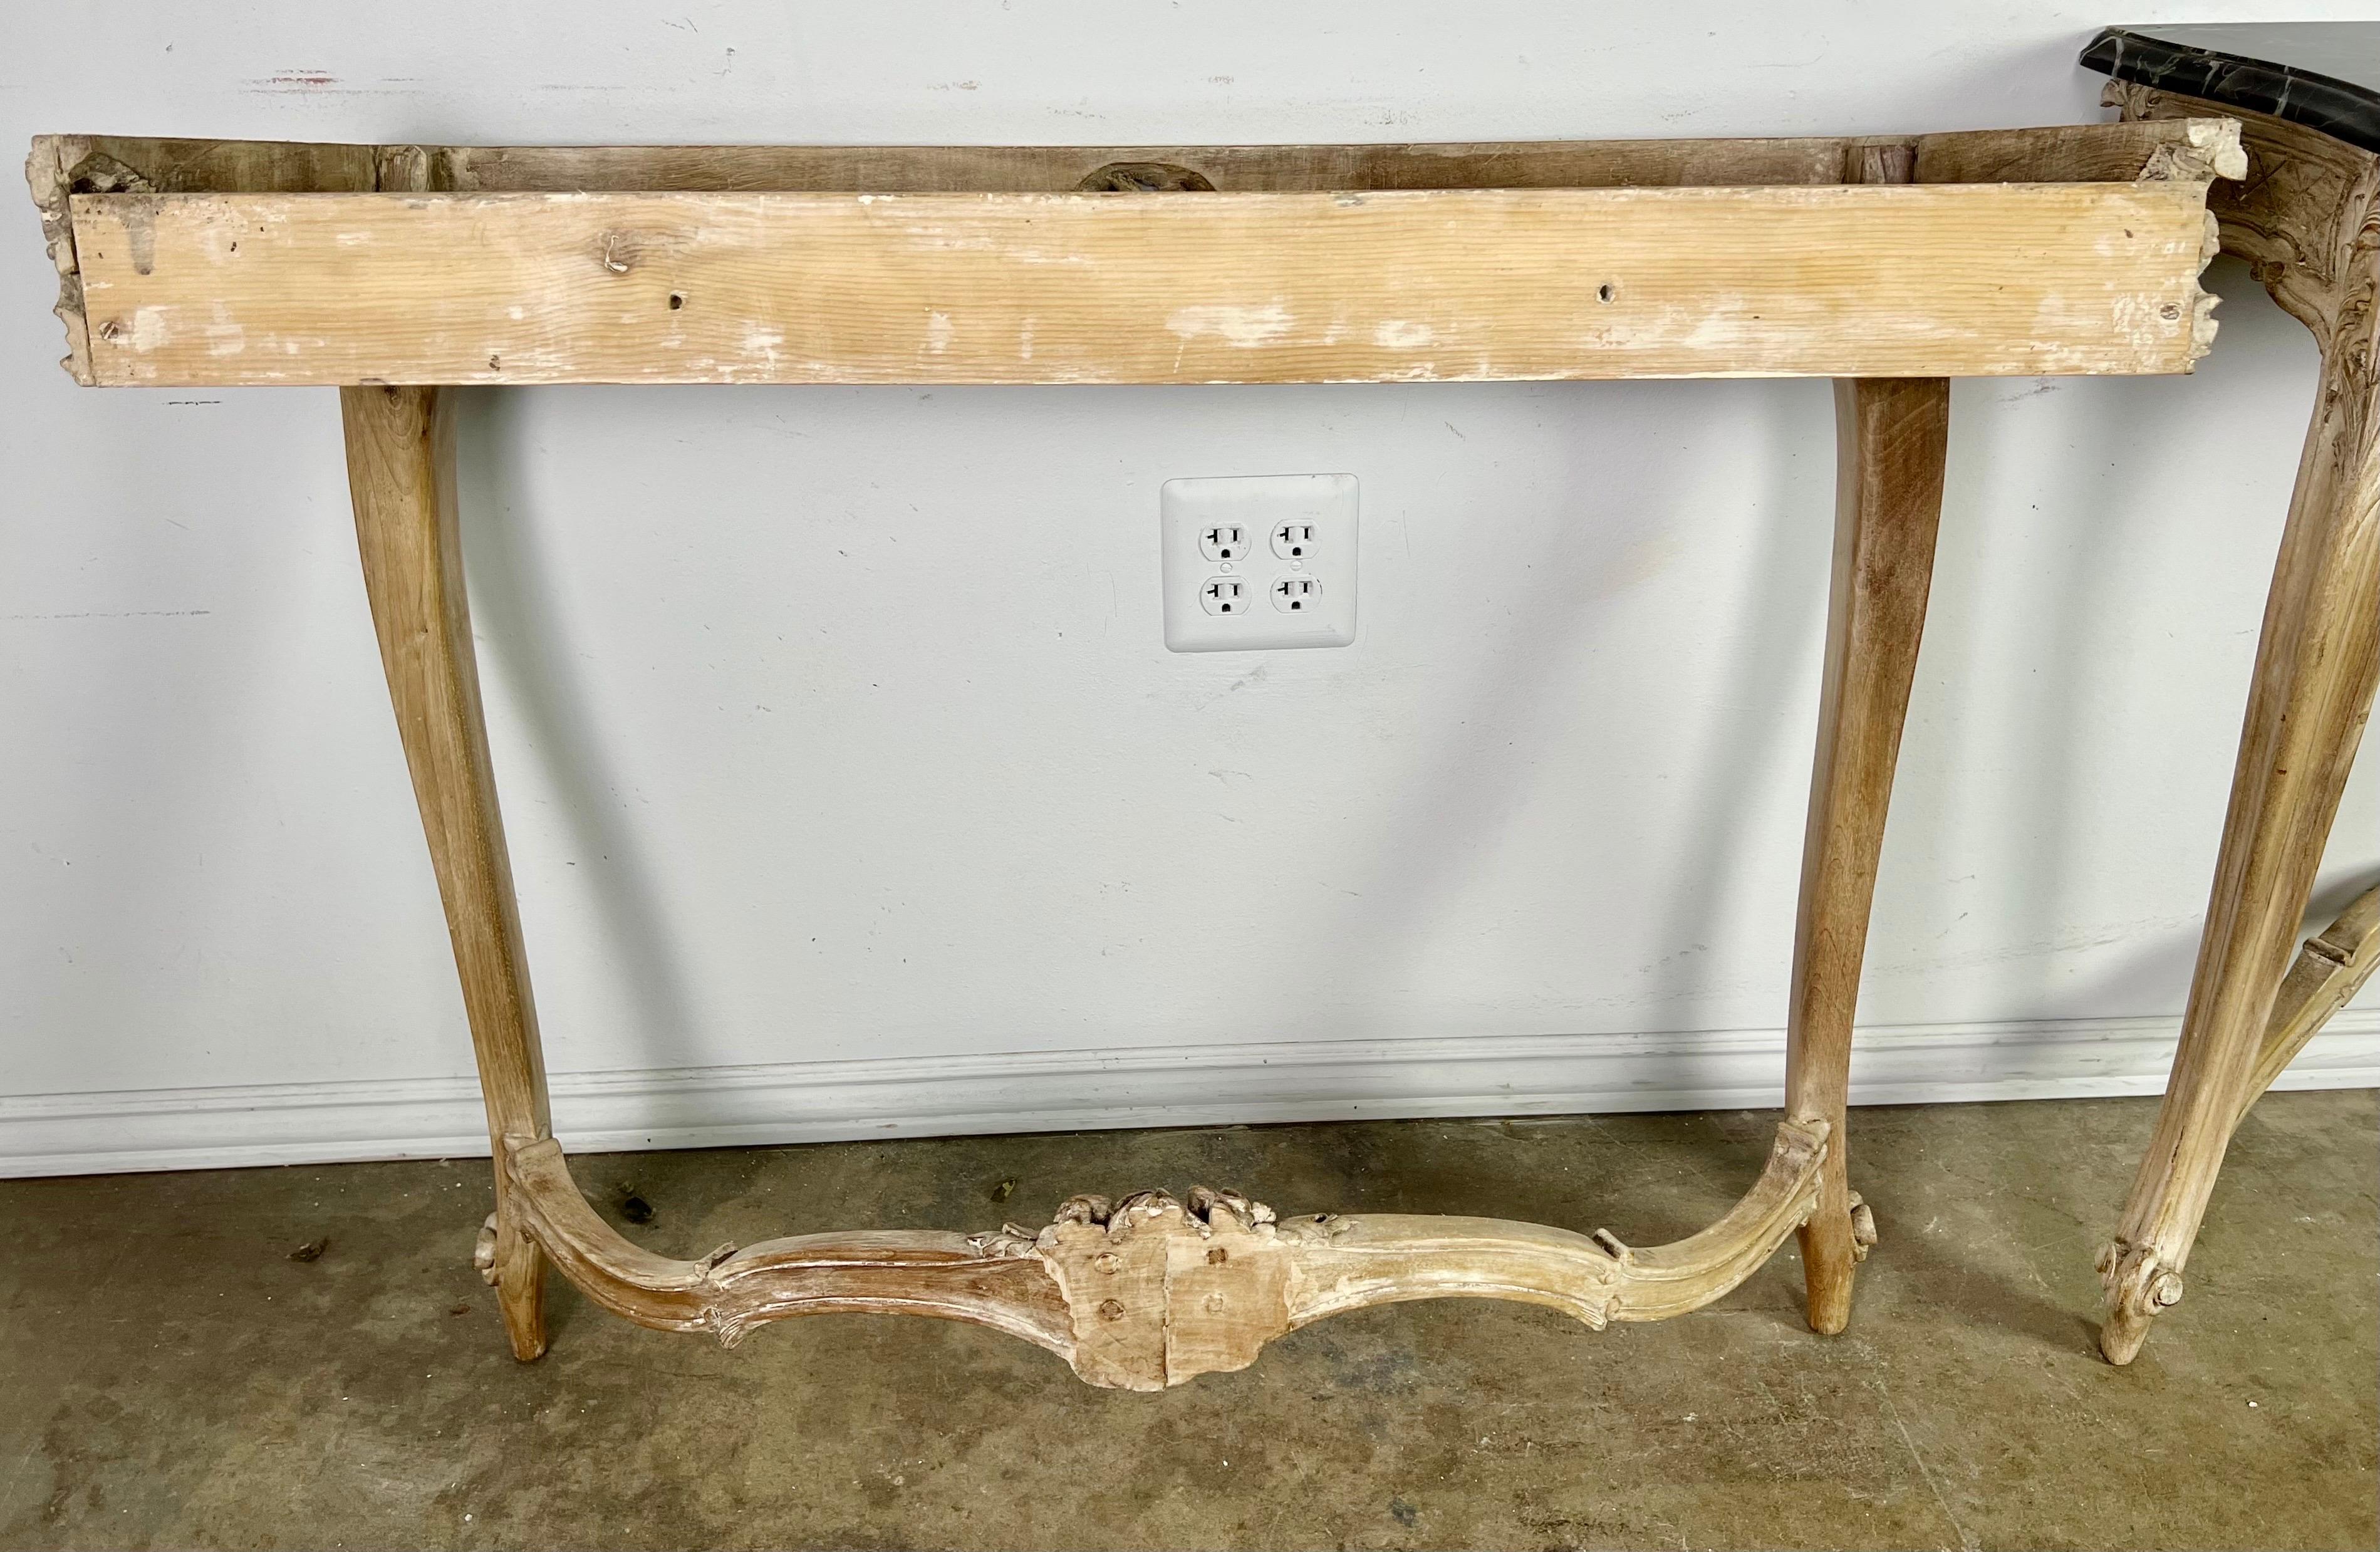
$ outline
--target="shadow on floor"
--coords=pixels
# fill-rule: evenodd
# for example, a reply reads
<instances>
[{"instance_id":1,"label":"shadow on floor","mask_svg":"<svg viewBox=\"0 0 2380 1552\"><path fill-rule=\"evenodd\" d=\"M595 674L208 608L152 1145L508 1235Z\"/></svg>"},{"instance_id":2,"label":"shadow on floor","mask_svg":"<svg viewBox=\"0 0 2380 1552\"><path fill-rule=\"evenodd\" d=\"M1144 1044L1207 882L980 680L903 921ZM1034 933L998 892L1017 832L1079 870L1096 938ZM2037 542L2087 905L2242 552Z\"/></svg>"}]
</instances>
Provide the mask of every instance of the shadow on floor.
<instances>
[{"instance_id":1,"label":"shadow on floor","mask_svg":"<svg viewBox=\"0 0 2380 1552\"><path fill-rule=\"evenodd\" d=\"M1255 1367L1152 1397L1086 1388L1052 1355L978 1328L893 1317L829 1316L765 1328L736 1351L625 1326L558 1290L551 1355L514 1365L468 1253L490 1196L484 1162L469 1160L0 1182L0 1546L2371 1546L2380 1377L2373 1093L2272 1096L2242 1128L2190 1273L2190 1293L2128 1371L2093 1353L2094 1255L2148 1132L2153 1100L2078 1101L1855 1111L1854 1180L1876 1205L1884 1242L1864 1270L1852 1330L1829 1341L1804 1331L1791 1246L1721 1304L1680 1320L1594 1332L1533 1306L1465 1302L1406 1304L1328 1320L1275 1342ZM839 1226L980 1228L1040 1219L1074 1191L1236 1184L1281 1207L1462 1212L1522 1217L1649 1243L1706 1224L1752 1182L1774 1118L1731 1113L1521 1121L1387 1122L916 1141L582 1158L579 1182L623 1231L665 1253Z\"/></svg>"}]
</instances>

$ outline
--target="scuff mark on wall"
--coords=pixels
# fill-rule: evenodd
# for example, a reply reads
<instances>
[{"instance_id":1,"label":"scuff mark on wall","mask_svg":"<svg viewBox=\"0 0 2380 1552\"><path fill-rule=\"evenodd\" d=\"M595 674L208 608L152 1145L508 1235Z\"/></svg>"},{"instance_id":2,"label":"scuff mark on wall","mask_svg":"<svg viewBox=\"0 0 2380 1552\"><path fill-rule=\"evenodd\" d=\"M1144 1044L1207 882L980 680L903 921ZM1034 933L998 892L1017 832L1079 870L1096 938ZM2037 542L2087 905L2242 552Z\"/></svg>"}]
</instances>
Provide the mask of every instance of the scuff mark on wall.
<instances>
[{"instance_id":1,"label":"scuff mark on wall","mask_svg":"<svg viewBox=\"0 0 2380 1552\"><path fill-rule=\"evenodd\" d=\"M100 619L116 619L159 617L174 618L205 616L213 612L204 609L170 610L100 611L42 614L15 614L0 617L0 623L37 623Z\"/></svg>"}]
</instances>

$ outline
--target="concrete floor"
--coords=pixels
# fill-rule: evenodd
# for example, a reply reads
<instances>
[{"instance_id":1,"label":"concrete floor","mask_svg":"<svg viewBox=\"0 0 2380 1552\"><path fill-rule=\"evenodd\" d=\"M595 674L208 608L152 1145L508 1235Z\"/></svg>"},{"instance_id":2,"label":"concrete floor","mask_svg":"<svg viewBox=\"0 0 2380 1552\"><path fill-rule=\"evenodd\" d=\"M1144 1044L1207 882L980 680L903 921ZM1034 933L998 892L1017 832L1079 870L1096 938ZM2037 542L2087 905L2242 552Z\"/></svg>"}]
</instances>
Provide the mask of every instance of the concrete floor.
<instances>
[{"instance_id":1,"label":"concrete floor","mask_svg":"<svg viewBox=\"0 0 2380 1552\"><path fill-rule=\"evenodd\" d=\"M2190 1293L2128 1371L2093 1353L2094 1258L2149 1127L2150 1101L2091 1101L1855 1111L1855 1178L1876 1204L1884 1243L1864 1271L1852 1331L1830 1341L1805 1332L1791 1247L1721 1305L1676 1321L1594 1333L1542 1309L1472 1301L1411 1304L1334 1318L1275 1342L1256 1366L1155 1397L1087 1388L1049 1353L974 1328L887 1317L823 1317L769 1326L731 1353L697 1338L640 1331L558 1291L553 1352L537 1365L513 1364L468 1253L490 1196L484 1163L462 1161L33 1181L0 1183L0 1546L2146 1546L2371 1547L2374 1542L2380 1343L2374 1093L2272 1096L2242 1128L2189 1274ZM1752 1181L1773 1118L1738 1113L1516 1122L1428 1122L973 1139L587 1158L577 1169L591 1196L635 1238L681 1255L773 1234L859 1225L976 1227L1042 1217L1075 1190L1237 1183L1281 1207L1502 1213L1657 1241L1703 1226Z\"/></svg>"}]
</instances>

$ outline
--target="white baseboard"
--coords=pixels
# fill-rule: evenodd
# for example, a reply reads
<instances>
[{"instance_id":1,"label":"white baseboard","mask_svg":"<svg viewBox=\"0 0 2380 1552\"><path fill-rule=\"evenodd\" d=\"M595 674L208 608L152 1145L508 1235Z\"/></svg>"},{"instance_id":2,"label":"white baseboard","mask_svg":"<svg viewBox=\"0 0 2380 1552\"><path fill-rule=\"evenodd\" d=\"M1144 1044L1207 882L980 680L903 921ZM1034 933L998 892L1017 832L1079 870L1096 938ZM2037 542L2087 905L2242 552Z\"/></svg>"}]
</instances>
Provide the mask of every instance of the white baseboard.
<instances>
[{"instance_id":1,"label":"white baseboard","mask_svg":"<svg viewBox=\"0 0 2380 1552\"><path fill-rule=\"evenodd\" d=\"M1216 1045L552 1074L556 1134L574 1151L765 1145L868 1138L1353 1119L1774 1108L1781 1102L1784 1032L1775 1030ZM465 1078L320 1083L0 1097L0 1177L485 1155L488 1146L476 1084ZM2154 1094L2163 1090L2179 1020L2138 1018L1862 1028L1854 1049L1852 1103L1897 1104ZM2284 1089L2380 1086L2380 1009L2338 1014L2276 1085Z\"/></svg>"}]
</instances>

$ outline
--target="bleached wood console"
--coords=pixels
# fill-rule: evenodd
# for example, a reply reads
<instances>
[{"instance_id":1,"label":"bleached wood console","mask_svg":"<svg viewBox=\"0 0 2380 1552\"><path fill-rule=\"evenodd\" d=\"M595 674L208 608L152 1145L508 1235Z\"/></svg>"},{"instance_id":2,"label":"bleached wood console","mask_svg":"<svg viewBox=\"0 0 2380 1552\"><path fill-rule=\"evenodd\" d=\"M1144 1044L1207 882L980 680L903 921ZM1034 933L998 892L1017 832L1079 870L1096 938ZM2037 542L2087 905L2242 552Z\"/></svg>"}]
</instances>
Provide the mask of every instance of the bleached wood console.
<instances>
[{"instance_id":1,"label":"bleached wood console","mask_svg":"<svg viewBox=\"0 0 2380 1552\"><path fill-rule=\"evenodd\" d=\"M42 138L30 169L61 278L70 372L88 385L337 386L365 576L389 684L453 937L489 1118L497 1194L480 1252L519 1358L543 1352L542 1271L549 1259L597 1303L644 1325L737 1338L756 1323L798 1315L874 1310L974 1321L1050 1348L1092 1384L1148 1390L1249 1364L1269 1339L1342 1310L1439 1295L1523 1299L1601 1325L1682 1314L1724 1295L1798 1231L1814 1329L1840 1331L1874 1223L1850 1185L1844 1106L1853 1009L1886 807L1927 598L1954 376L2184 372L2210 344L2208 180L2243 170L2236 126L2206 118L1909 138L1224 148L455 148ZM1821 711L1797 933L1784 1112L1767 1165L1741 1204L1703 1232L1667 1246L1491 1218L1283 1215L1231 1190L1075 1196L1045 1225L950 1233L850 1231L670 1258L624 1240L579 1195L551 1131L535 1016L482 722L457 541L450 385L592 382L1234 383L1815 375L1836 379L1840 483Z\"/></svg>"},{"instance_id":2,"label":"bleached wood console","mask_svg":"<svg viewBox=\"0 0 2380 1552\"><path fill-rule=\"evenodd\" d=\"M2103 101L2134 120L2183 120L2220 113L2241 123L2248 171L2212 194L2223 250L2242 258L2281 307L2311 330L2321 350L2321 377L2264 617L2223 837L2177 1055L2163 1107L2117 1230L2099 1258L2107 1306L2100 1347L2118 1364L2136 1356L2155 1316L2181 1300L2183 1270L2233 1130L2316 1031L2380 968L2380 887L2368 890L2300 947L2301 924L2380 676L2380 23L2225 24L2103 30L2080 61L2112 77Z\"/></svg>"}]
</instances>

